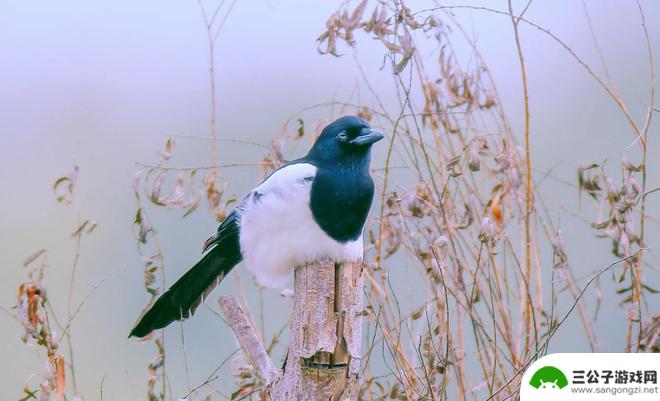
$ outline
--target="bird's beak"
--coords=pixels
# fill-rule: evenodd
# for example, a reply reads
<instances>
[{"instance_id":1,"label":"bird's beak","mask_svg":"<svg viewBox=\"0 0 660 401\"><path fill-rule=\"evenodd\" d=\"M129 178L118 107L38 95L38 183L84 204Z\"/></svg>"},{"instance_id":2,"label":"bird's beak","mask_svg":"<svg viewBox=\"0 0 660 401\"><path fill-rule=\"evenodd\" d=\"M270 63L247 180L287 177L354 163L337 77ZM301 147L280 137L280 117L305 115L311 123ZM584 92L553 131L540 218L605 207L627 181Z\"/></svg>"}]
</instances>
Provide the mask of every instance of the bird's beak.
<instances>
[{"instance_id":1,"label":"bird's beak","mask_svg":"<svg viewBox=\"0 0 660 401\"><path fill-rule=\"evenodd\" d=\"M349 142L354 145L363 146L371 145L374 143L379 141L385 137L382 133L374 131L370 131L367 133L361 135Z\"/></svg>"}]
</instances>

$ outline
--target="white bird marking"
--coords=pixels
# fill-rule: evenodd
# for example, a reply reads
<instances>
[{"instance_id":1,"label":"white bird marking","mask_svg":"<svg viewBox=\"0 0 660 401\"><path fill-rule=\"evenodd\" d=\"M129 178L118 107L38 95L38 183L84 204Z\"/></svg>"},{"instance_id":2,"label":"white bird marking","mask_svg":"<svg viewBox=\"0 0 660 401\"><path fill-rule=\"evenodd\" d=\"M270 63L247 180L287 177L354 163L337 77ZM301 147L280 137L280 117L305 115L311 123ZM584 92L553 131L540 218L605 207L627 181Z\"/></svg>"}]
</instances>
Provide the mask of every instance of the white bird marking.
<instances>
[{"instance_id":1,"label":"white bird marking","mask_svg":"<svg viewBox=\"0 0 660 401\"><path fill-rule=\"evenodd\" d=\"M280 288L286 285L292 270L296 267L311 261L328 258L337 262L360 261L363 256L363 242L362 235L354 241L341 243L333 239L322 230L313 218L310 206L310 196L313 178L318 170L311 163L298 163L283 168L275 172L253 191L248 196L241 205L240 232L240 245L248 270L254 274L259 285L272 288Z\"/></svg>"}]
</instances>

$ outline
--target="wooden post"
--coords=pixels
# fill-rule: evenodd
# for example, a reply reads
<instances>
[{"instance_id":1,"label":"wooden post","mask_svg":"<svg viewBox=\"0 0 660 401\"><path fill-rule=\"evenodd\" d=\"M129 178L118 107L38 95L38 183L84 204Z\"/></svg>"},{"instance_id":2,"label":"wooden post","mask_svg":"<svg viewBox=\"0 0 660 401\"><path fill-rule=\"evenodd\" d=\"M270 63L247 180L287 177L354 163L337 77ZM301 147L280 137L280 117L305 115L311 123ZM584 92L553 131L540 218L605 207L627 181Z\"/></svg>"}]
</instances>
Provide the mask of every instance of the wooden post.
<instances>
[{"instance_id":1,"label":"wooden post","mask_svg":"<svg viewBox=\"0 0 660 401\"><path fill-rule=\"evenodd\" d=\"M241 320L236 318L236 309L242 311L234 297L221 297L220 304L250 363L255 367L263 382L270 390L271 399L275 401L345 401L355 401L359 390L364 280L361 263L336 264L332 261L325 260L295 268L294 299L291 317L291 337L284 372L273 372L271 359L264 363L263 357L265 353L261 340L256 345L252 338L259 338L243 313Z\"/></svg>"}]
</instances>

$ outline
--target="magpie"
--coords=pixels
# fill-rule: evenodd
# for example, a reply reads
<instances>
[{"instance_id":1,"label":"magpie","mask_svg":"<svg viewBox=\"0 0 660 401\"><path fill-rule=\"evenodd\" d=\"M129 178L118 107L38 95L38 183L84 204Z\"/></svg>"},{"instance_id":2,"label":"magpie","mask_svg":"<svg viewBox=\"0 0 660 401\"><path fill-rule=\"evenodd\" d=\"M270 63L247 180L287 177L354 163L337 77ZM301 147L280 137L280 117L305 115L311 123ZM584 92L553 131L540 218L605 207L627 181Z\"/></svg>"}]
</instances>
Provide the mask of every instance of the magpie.
<instances>
[{"instance_id":1,"label":"magpie","mask_svg":"<svg viewBox=\"0 0 660 401\"><path fill-rule=\"evenodd\" d=\"M344 116L327 125L305 156L285 164L273 172L259 185L244 197L220 225L216 233L204 243L203 258L161 295L151 307L147 307L128 336L142 337L175 321L190 317L203 300L240 261L245 260L247 268L255 277L258 284L265 287L276 288L285 286L291 269L325 257L337 262L360 261L363 256L363 228L374 196L374 184L369 172L371 145L383 138L383 134L372 130L368 123L356 116Z\"/></svg>"}]
</instances>

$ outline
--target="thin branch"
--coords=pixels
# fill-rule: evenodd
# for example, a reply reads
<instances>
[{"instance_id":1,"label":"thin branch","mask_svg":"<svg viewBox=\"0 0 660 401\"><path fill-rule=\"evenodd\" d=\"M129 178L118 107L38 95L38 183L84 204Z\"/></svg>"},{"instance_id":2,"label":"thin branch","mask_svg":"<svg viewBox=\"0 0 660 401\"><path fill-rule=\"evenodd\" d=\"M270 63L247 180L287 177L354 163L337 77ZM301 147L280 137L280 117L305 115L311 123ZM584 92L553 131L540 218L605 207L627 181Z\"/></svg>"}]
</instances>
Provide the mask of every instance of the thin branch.
<instances>
[{"instance_id":1,"label":"thin branch","mask_svg":"<svg viewBox=\"0 0 660 401\"><path fill-rule=\"evenodd\" d=\"M213 43L215 44L219 35L223 28L225 23L227 20L232 11L237 0L233 0L228 10L220 24L217 29L213 38Z\"/></svg>"},{"instance_id":2,"label":"thin branch","mask_svg":"<svg viewBox=\"0 0 660 401\"><path fill-rule=\"evenodd\" d=\"M221 296L218 302L226 317L238 341L250 364L254 366L258 375L265 385L270 385L276 380L281 377L281 373L274 365L266 351L260 338L237 300L234 296Z\"/></svg>"},{"instance_id":3,"label":"thin branch","mask_svg":"<svg viewBox=\"0 0 660 401\"><path fill-rule=\"evenodd\" d=\"M207 378L205 381L194 388L187 394L182 399L188 399L188 397L199 389L212 382L220 378L216 374L234 355L240 351L240 348L237 348L224 359L214 370Z\"/></svg>"},{"instance_id":4,"label":"thin branch","mask_svg":"<svg viewBox=\"0 0 660 401\"><path fill-rule=\"evenodd\" d=\"M75 310L68 319L62 331L62 337L67 334L73 321L79 313L86 302L101 285L108 279L113 275L120 270L126 266L121 266L116 268L111 271L98 282L93 286L83 299L78 305Z\"/></svg>"},{"instance_id":5,"label":"thin branch","mask_svg":"<svg viewBox=\"0 0 660 401\"><path fill-rule=\"evenodd\" d=\"M146 168L150 168L158 170L167 171L181 171L204 170L210 170L222 168L247 167L253 167L267 165L270 163L263 162L243 163L239 163L217 164L197 166L185 167L163 167L165 166L147 164L138 162L136 165Z\"/></svg>"},{"instance_id":6,"label":"thin branch","mask_svg":"<svg viewBox=\"0 0 660 401\"><path fill-rule=\"evenodd\" d=\"M214 138L219 141L234 143L250 145L266 149L270 149L270 147L266 145L257 142L226 137L218 137ZM213 140L213 137L203 136L188 135L178 134L176 135L172 135L172 137L179 138L193 139L204 140Z\"/></svg>"},{"instance_id":7,"label":"thin branch","mask_svg":"<svg viewBox=\"0 0 660 401\"><path fill-rule=\"evenodd\" d=\"M529 283L531 276L531 231L530 231L532 207L532 174L530 134L530 121L529 98L528 86L526 68L520 38L518 26L520 20L523 14L518 17L514 17L513 13L512 2L508 0L508 5L514 32L515 41L521 73L524 101L524 135L525 155L526 177L525 200L525 214L524 218L525 232L525 275L524 282ZM524 354L525 356L530 352L531 316L532 312L531 300L526 303L525 312L525 339ZM525 9L531 4L531 0L527 5ZM528 296L530 290L526 289Z\"/></svg>"}]
</instances>

